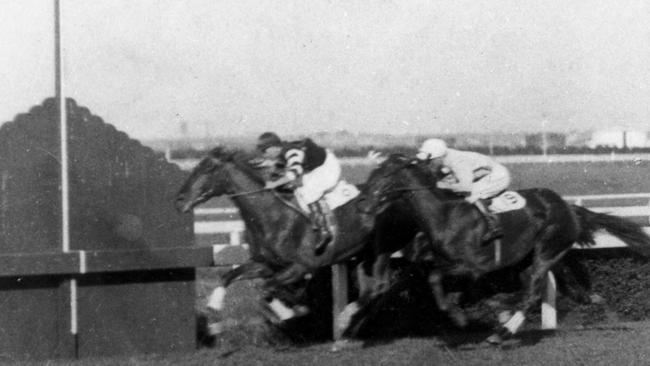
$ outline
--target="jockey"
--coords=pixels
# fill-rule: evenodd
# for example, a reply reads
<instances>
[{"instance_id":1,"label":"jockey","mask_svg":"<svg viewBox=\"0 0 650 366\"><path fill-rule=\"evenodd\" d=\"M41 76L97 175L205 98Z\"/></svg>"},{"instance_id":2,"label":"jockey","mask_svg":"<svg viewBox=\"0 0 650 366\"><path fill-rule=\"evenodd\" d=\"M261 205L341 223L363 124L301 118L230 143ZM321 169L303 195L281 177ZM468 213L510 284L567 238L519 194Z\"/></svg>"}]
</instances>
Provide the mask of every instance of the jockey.
<instances>
[{"instance_id":1,"label":"jockey","mask_svg":"<svg viewBox=\"0 0 650 366\"><path fill-rule=\"evenodd\" d=\"M326 192L334 188L340 180L341 174L341 169L339 161L332 152L318 145L312 140L308 138L291 142L282 141L275 133L267 132L258 137L257 148L267 161L284 163L285 169L283 175L279 178L266 183L265 188L272 189L293 182L297 183L295 194L297 198L306 203L310 211L310 217L314 226L314 231L319 233L320 239L315 246L314 253L319 255L324 252L328 243L333 239L327 220L326 213L328 208L325 201L321 199Z\"/></svg>"},{"instance_id":2,"label":"jockey","mask_svg":"<svg viewBox=\"0 0 650 366\"><path fill-rule=\"evenodd\" d=\"M448 189L466 196L465 200L477 207L485 219L487 226L487 231L482 238L482 242L487 242L503 235L496 216L488 211L484 200L488 201L507 189L511 182L510 173L506 168L489 157L475 152L455 150L447 147L446 143L440 139L426 139L422 145L417 155L418 160L428 161L434 169L440 168L449 170L454 179L445 179L438 181L437 186L444 189Z\"/></svg>"}]
</instances>

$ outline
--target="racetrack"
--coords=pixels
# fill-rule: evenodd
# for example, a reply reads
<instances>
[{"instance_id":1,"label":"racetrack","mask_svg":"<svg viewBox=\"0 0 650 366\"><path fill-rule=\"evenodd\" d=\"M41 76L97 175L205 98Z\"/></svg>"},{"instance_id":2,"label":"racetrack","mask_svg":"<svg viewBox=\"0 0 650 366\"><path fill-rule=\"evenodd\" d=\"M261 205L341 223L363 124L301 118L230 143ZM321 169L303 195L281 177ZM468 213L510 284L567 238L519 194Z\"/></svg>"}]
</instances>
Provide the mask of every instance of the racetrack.
<instances>
[{"instance_id":1,"label":"racetrack","mask_svg":"<svg viewBox=\"0 0 650 366\"><path fill-rule=\"evenodd\" d=\"M457 345L449 344L436 337L394 339L338 353L331 353L329 343L319 343L302 347L282 346L271 347L251 344L227 344L211 349L202 349L193 353L96 359L88 359L77 361L50 361L46 365L91 365L95 366L114 365L170 366L185 365L313 365L434 365L461 366L486 365L515 366L538 365L542 366L569 365L609 366L614 365L650 365L650 322L636 322L634 323L608 324L596 327L576 328L566 328L550 333L531 331L523 334L519 340L511 341L500 347L490 346L480 342L480 335L473 334L471 339L462 340L463 333L450 335L457 338ZM25 362L16 365L43 365L47 363Z\"/></svg>"}]
</instances>

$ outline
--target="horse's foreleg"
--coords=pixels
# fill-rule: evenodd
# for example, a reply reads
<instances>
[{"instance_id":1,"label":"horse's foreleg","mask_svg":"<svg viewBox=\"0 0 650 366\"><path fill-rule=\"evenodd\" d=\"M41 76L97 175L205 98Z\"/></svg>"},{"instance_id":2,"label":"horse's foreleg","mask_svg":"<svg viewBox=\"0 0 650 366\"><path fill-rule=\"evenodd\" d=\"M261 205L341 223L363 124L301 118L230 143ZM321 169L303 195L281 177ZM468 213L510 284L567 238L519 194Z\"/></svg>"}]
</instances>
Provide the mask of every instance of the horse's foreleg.
<instances>
[{"instance_id":1,"label":"horse's foreleg","mask_svg":"<svg viewBox=\"0 0 650 366\"><path fill-rule=\"evenodd\" d=\"M352 328L358 328L356 323L361 322L364 316L357 317L355 322L352 321L357 314L364 314L367 310L366 308L376 299L387 291L389 287L390 278L389 263L391 254L383 253L367 259L357 267L357 278L359 282L360 290L358 300L347 305L339 315L336 321L337 326L341 333L354 337L356 332L346 330ZM371 263L372 275L369 277L364 268L370 267Z\"/></svg>"},{"instance_id":2,"label":"horse's foreleg","mask_svg":"<svg viewBox=\"0 0 650 366\"><path fill-rule=\"evenodd\" d=\"M428 281L438 308L447 314L458 327L463 328L467 326L467 317L464 312L455 302L450 299L453 297L445 294L442 282L443 276L441 271L437 270L432 270L429 274Z\"/></svg>"},{"instance_id":3,"label":"horse's foreleg","mask_svg":"<svg viewBox=\"0 0 650 366\"><path fill-rule=\"evenodd\" d=\"M265 282L265 286L271 288L290 285L305 279L305 276L310 273L305 266L301 264L297 263L293 263L284 269L276 273Z\"/></svg>"},{"instance_id":4,"label":"horse's foreleg","mask_svg":"<svg viewBox=\"0 0 650 366\"><path fill-rule=\"evenodd\" d=\"M234 281L258 278L265 278L270 276L274 273L269 267L262 263L250 260L230 270L219 277L219 285L213 290L208 299L207 307L216 311L221 311L223 308L226 292L226 288Z\"/></svg>"},{"instance_id":5,"label":"horse's foreleg","mask_svg":"<svg viewBox=\"0 0 650 366\"><path fill-rule=\"evenodd\" d=\"M271 298L266 300L267 304L280 321L284 321L297 316L301 316L306 314L310 311L304 306L298 305L291 307L287 306L283 301L272 294L283 294L285 298L290 298L295 301L294 296L285 291L280 291L280 289L285 288L298 282L306 278L309 272L305 266L297 263L294 263L266 280L264 285L269 291Z\"/></svg>"}]
</instances>

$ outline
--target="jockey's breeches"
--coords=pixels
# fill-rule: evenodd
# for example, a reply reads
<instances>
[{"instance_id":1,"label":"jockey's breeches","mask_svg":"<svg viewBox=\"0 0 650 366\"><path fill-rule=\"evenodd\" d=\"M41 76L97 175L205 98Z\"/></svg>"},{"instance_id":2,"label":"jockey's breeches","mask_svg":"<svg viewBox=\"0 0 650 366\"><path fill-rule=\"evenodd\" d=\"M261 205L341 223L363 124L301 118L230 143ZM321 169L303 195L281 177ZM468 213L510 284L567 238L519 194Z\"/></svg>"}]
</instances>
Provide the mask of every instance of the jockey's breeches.
<instances>
[{"instance_id":1,"label":"jockey's breeches","mask_svg":"<svg viewBox=\"0 0 650 366\"><path fill-rule=\"evenodd\" d=\"M317 201L328 191L334 188L339 181L341 176L341 167L338 160L331 151L327 150L326 159L322 165L309 172L304 174L302 178L302 186L297 188L295 192L296 197L306 204L309 204Z\"/></svg>"},{"instance_id":2,"label":"jockey's breeches","mask_svg":"<svg viewBox=\"0 0 650 366\"><path fill-rule=\"evenodd\" d=\"M510 172L503 166L499 164L496 164L490 173L473 183L470 196L465 199L468 201L473 202L479 199L485 199L492 198L508 188L511 182Z\"/></svg>"}]
</instances>

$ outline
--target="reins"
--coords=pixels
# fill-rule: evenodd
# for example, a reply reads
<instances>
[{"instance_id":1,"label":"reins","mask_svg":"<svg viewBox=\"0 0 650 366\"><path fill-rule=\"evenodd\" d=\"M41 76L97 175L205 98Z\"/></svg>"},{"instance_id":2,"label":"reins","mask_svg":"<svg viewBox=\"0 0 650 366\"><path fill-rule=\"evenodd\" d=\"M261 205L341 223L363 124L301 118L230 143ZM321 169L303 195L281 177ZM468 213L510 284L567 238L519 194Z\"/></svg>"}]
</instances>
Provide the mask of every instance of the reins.
<instances>
[{"instance_id":1,"label":"reins","mask_svg":"<svg viewBox=\"0 0 650 366\"><path fill-rule=\"evenodd\" d=\"M252 191L242 192L230 194L226 194L227 197L235 197L248 195L263 192L271 189L269 188L263 188L261 189L260 189Z\"/></svg>"},{"instance_id":2,"label":"reins","mask_svg":"<svg viewBox=\"0 0 650 366\"><path fill-rule=\"evenodd\" d=\"M309 218L300 208L295 206L291 202L286 200L279 195L278 192L271 188L263 188L257 190L228 194L224 195L230 198L244 196L259 193L267 191L271 191L276 198L282 203L286 206L295 211L308 218Z\"/></svg>"}]
</instances>

